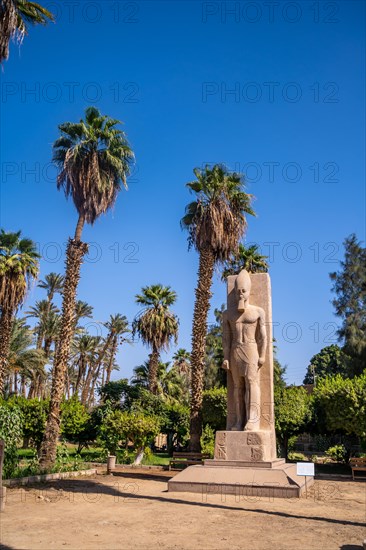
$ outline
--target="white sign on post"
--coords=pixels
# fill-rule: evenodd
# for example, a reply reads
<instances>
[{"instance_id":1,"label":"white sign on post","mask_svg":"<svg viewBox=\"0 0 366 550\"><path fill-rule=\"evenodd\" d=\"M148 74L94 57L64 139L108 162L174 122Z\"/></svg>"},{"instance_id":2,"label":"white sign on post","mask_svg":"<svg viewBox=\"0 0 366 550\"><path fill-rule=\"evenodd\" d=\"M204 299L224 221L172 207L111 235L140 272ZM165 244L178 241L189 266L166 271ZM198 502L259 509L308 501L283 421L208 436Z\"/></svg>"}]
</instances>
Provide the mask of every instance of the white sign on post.
<instances>
[{"instance_id":1,"label":"white sign on post","mask_svg":"<svg viewBox=\"0 0 366 550\"><path fill-rule=\"evenodd\" d=\"M298 462L296 463L297 469L297 475L304 476L314 476L315 472L314 465L314 463L310 462Z\"/></svg>"}]
</instances>

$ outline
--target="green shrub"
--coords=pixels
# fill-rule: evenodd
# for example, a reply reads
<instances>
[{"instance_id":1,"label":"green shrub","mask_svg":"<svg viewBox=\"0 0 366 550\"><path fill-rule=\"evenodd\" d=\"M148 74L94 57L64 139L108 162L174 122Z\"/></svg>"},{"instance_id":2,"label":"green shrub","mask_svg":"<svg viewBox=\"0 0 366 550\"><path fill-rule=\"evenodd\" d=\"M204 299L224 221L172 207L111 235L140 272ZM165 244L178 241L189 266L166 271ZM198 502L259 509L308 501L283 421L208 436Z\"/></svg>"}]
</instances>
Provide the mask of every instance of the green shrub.
<instances>
[{"instance_id":1,"label":"green shrub","mask_svg":"<svg viewBox=\"0 0 366 550\"><path fill-rule=\"evenodd\" d=\"M215 433L211 426L207 424L206 424L203 429L201 439L200 438L201 445L201 449L202 453L207 454L212 458L214 457L215 437Z\"/></svg>"},{"instance_id":2,"label":"green shrub","mask_svg":"<svg viewBox=\"0 0 366 550\"><path fill-rule=\"evenodd\" d=\"M293 452L293 451L288 453L288 459L291 461L297 462L308 461L308 459L304 454L297 452Z\"/></svg>"},{"instance_id":3,"label":"green shrub","mask_svg":"<svg viewBox=\"0 0 366 550\"><path fill-rule=\"evenodd\" d=\"M336 445L328 448L325 452L326 456L330 457L332 459L337 461L338 462L344 462L346 461L347 451L344 445L340 444L342 445Z\"/></svg>"},{"instance_id":4,"label":"green shrub","mask_svg":"<svg viewBox=\"0 0 366 550\"><path fill-rule=\"evenodd\" d=\"M3 477L6 479L12 476L18 465L19 459L17 451L17 447L21 442L23 435L23 424L24 420L20 408L14 405L10 408L6 403L0 404L0 439L3 439L5 448L4 453Z\"/></svg>"}]
</instances>

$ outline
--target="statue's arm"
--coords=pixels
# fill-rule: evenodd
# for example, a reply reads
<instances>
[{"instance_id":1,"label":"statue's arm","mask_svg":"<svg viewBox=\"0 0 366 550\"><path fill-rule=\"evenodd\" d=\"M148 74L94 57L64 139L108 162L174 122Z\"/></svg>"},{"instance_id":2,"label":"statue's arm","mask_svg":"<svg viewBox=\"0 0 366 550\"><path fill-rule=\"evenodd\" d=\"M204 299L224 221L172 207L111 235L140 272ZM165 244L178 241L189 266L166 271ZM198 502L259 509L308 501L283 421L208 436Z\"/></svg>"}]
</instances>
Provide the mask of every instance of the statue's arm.
<instances>
[{"instance_id":1,"label":"statue's arm","mask_svg":"<svg viewBox=\"0 0 366 550\"><path fill-rule=\"evenodd\" d=\"M230 367L229 363L230 357L231 344L232 340L231 330L228 318L227 311L224 311L222 321L222 333L223 351L224 361L222 367L228 371Z\"/></svg>"},{"instance_id":2,"label":"statue's arm","mask_svg":"<svg viewBox=\"0 0 366 550\"><path fill-rule=\"evenodd\" d=\"M260 307L259 312L259 335L258 340L259 366L263 365L265 361L265 357L267 346L267 333L265 319L265 312Z\"/></svg>"}]
</instances>

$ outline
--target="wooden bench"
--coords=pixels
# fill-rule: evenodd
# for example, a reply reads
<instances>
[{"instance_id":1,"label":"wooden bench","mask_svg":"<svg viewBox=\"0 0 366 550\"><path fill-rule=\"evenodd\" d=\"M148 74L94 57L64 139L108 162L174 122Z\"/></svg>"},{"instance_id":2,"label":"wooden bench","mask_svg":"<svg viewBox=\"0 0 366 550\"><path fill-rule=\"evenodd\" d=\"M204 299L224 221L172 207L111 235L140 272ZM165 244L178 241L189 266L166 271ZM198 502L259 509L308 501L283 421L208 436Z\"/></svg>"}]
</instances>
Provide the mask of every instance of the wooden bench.
<instances>
[{"instance_id":1,"label":"wooden bench","mask_svg":"<svg viewBox=\"0 0 366 550\"><path fill-rule=\"evenodd\" d=\"M359 475L355 476L355 472L362 471L366 472L366 457L359 457L361 458L352 457L350 460L350 464L352 471L352 476L354 481L357 478L366 478L366 475Z\"/></svg>"},{"instance_id":2,"label":"wooden bench","mask_svg":"<svg viewBox=\"0 0 366 550\"><path fill-rule=\"evenodd\" d=\"M181 469L186 467L192 465L202 464L203 460L210 457L209 455L201 453L187 452L173 452L173 458L169 462L169 470L174 469ZM179 468L173 468L173 466L179 466Z\"/></svg>"}]
</instances>

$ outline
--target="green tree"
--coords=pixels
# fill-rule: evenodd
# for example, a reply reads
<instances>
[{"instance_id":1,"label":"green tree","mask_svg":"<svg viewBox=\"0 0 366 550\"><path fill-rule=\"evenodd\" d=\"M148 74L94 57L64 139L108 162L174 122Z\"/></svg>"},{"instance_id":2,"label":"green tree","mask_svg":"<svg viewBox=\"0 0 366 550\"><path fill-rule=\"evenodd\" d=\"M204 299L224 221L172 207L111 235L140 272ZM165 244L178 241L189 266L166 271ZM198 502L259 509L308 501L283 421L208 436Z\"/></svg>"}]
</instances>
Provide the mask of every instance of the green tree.
<instances>
[{"instance_id":1,"label":"green tree","mask_svg":"<svg viewBox=\"0 0 366 550\"><path fill-rule=\"evenodd\" d=\"M115 455L120 445L127 447L128 441L134 445L136 452L136 456L135 463L139 458L139 454L142 457L143 450L148 443L152 442L159 432L160 428L160 423L158 418L154 416L147 416L143 414L134 413L118 410L114 410L105 416L101 425L99 439L104 446L110 453Z\"/></svg>"},{"instance_id":2,"label":"green tree","mask_svg":"<svg viewBox=\"0 0 366 550\"><path fill-rule=\"evenodd\" d=\"M366 363L366 248L362 247L354 233L344 240L345 256L345 260L340 262L341 266L340 271L331 273L330 278L334 283L332 289L336 296L333 302L337 316L342 319L342 324L338 332L340 341L344 343L343 352L350 357L348 374L352 376L363 373Z\"/></svg>"},{"instance_id":3,"label":"green tree","mask_svg":"<svg viewBox=\"0 0 366 550\"><path fill-rule=\"evenodd\" d=\"M98 389L99 394L103 403L110 402L112 406L125 408L129 409L133 400L139 396L139 389L133 386L129 386L128 379L120 379L122 380L108 382Z\"/></svg>"},{"instance_id":4,"label":"green tree","mask_svg":"<svg viewBox=\"0 0 366 550\"><path fill-rule=\"evenodd\" d=\"M64 190L66 197L71 197L78 213L78 220L74 237L68 241L66 256L66 270L63 289L62 316L59 341L56 350L53 366L50 412L41 452L41 467L46 468L55 463L57 442L60 428L60 408L63 396L70 348L75 326L75 301L82 260L88 249L87 244L81 241L82 231L85 223L92 224L113 206L123 183L126 187L126 181L133 155L124 133L116 128L119 121L102 115L96 107L88 107L85 112L85 119L77 123L67 122L59 126L61 135L55 142L53 148L54 152L53 159L59 169L57 180L57 187Z\"/></svg>"},{"instance_id":5,"label":"green tree","mask_svg":"<svg viewBox=\"0 0 366 550\"><path fill-rule=\"evenodd\" d=\"M36 250L36 246L34 242L29 239L21 238L21 232L13 233L8 233L1 229L0 238L0 308L1 312L0 319L0 396L3 392L4 378L8 363L8 359L12 330L13 319L16 312L23 303L25 299L27 290L32 281L38 276L39 266L39 255Z\"/></svg>"},{"instance_id":6,"label":"green tree","mask_svg":"<svg viewBox=\"0 0 366 550\"><path fill-rule=\"evenodd\" d=\"M299 434L311 420L312 413L311 400L305 389L302 387L291 386L283 388L277 386L274 391L275 425L277 439L283 449L286 460L288 453L288 442L290 437Z\"/></svg>"},{"instance_id":7,"label":"green tree","mask_svg":"<svg viewBox=\"0 0 366 550\"><path fill-rule=\"evenodd\" d=\"M277 348L274 344L273 349L273 372L274 388L283 388L286 386L285 375L287 366L282 366L277 357Z\"/></svg>"},{"instance_id":8,"label":"green tree","mask_svg":"<svg viewBox=\"0 0 366 550\"><path fill-rule=\"evenodd\" d=\"M22 419L22 424L23 446L28 447L29 443L37 449L39 453L41 441L43 437L49 405L49 401L36 398L34 399L26 399L20 396L9 399L7 403L11 407L16 407L21 411Z\"/></svg>"},{"instance_id":9,"label":"green tree","mask_svg":"<svg viewBox=\"0 0 366 550\"><path fill-rule=\"evenodd\" d=\"M222 387L218 388L213 388L203 392L203 399L202 408L203 424L208 425L215 431L220 430L224 430L226 426L227 408L227 389Z\"/></svg>"},{"instance_id":10,"label":"green tree","mask_svg":"<svg viewBox=\"0 0 366 550\"><path fill-rule=\"evenodd\" d=\"M327 376L333 376L340 373L342 376L346 376L347 372L347 358L339 346L334 344L324 348L317 354L313 356L308 367L303 383L306 384L315 384L318 380ZM315 381L313 380L315 375Z\"/></svg>"},{"instance_id":11,"label":"green tree","mask_svg":"<svg viewBox=\"0 0 366 550\"><path fill-rule=\"evenodd\" d=\"M207 321L210 304L212 280L215 266L229 259L232 254L237 252L239 241L243 237L246 227L246 221L245 214L255 215L251 205L252 197L244 192L244 183L242 174L229 172L223 165L216 165L211 168L207 166L203 169L195 168L194 173L197 180L187 183L187 188L196 195L196 200L187 205L185 216L181 220L182 229L187 229L189 246L194 246L199 255L198 283L195 294L195 302L193 318L191 363L192 367L192 393L191 398L190 445L191 451L199 451L202 428L202 395L204 384L207 326Z\"/></svg>"},{"instance_id":12,"label":"green tree","mask_svg":"<svg viewBox=\"0 0 366 550\"><path fill-rule=\"evenodd\" d=\"M241 243L239 245L238 252L230 257L224 264L222 274L222 280L224 280L230 275L236 275L240 273L240 271L244 269L251 273L267 273L269 268L267 261L267 257L260 254L258 250L258 245L252 245L247 247Z\"/></svg>"},{"instance_id":13,"label":"green tree","mask_svg":"<svg viewBox=\"0 0 366 550\"><path fill-rule=\"evenodd\" d=\"M85 406L76 397L63 401L61 408L61 435L70 441L79 443L80 439L80 434L82 434L85 429L86 425L90 418L90 416Z\"/></svg>"},{"instance_id":14,"label":"green tree","mask_svg":"<svg viewBox=\"0 0 366 550\"><path fill-rule=\"evenodd\" d=\"M24 36L28 35L29 26L38 24L45 25L50 21L54 21L54 16L45 8L36 2L25 0L1 0L0 7L0 63L9 58L9 44L11 39L15 39L19 42L23 41Z\"/></svg>"},{"instance_id":15,"label":"green tree","mask_svg":"<svg viewBox=\"0 0 366 550\"><path fill-rule=\"evenodd\" d=\"M319 380L314 390L314 398L318 416L321 418L325 425L326 430L333 432L337 432L356 435L364 439L366 438L366 374L350 379L344 379L341 375L337 375Z\"/></svg>"},{"instance_id":16,"label":"green tree","mask_svg":"<svg viewBox=\"0 0 366 550\"><path fill-rule=\"evenodd\" d=\"M151 353L149 357L149 388L152 393L156 394L158 390L158 384L157 375L159 364L159 360L161 351L168 349L172 338L177 344L178 330L178 318L169 310L169 306L173 305L177 298L177 294L169 286L167 287L158 284L142 288L142 293L136 296L136 302L143 306L143 310L135 318L132 325L133 335L138 334L144 344L151 347Z\"/></svg>"}]
</instances>

